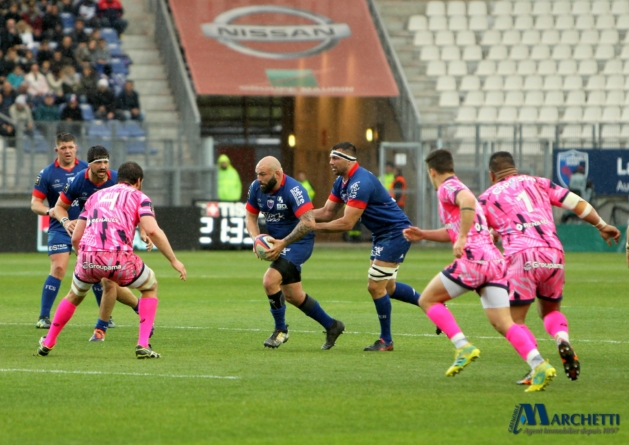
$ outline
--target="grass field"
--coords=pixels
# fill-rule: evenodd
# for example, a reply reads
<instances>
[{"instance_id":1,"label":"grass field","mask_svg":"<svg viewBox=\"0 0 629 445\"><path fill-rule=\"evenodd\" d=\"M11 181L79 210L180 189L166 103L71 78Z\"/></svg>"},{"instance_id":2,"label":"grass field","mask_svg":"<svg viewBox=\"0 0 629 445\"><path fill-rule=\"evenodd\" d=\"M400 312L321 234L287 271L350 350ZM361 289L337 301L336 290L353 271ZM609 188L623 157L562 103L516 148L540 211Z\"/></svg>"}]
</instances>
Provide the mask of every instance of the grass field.
<instances>
[{"instance_id":1,"label":"grass field","mask_svg":"<svg viewBox=\"0 0 629 445\"><path fill-rule=\"evenodd\" d=\"M502 444L510 442L532 444L629 444L629 408L628 271L622 254L567 254L567 281L563 308L569 319L572 341L582 363L581 379L573 383L560 371L557 350L534 312L529 313L529 325L538 338L540 352L558 367L558 376L545 392L529 394L514 384L528 369L508 343L489 326L476 296L469 293L448 305L466 334L482 350L481 358L454 379L443 376L453 359L453 347L443 335L435 336L433 326L419 308L394 301L392 316L395 352L369 354L361 349L376 340L379 330L374 308L366 289L369 247L335 249L318 247L304 269L304 287L333 316L343 320L348 328L331 351L319 350L325 338L320 326L291 305L287 311L291 340L276 351L261 346L274 327L260 280L266 267L249 252L185 252L178 254L188 269L188 282L180 282L164 258L154 252L143 257L156 272L160 283L160 303L152 345L163 356L160 360L138 361L134 356L138 317L128 308L118 305L113 314L118 327L109 331L106 343L88 343L98 310L90 293L60 337L57 345L48 358L33 357L41 331L35 329L41 288L50 264L44 254L0 254L0 444L183 444L198 443L253 444ZM588 426L589 432L599 429L601 434L512 435L508 430L515 406L522 403L544 403L548 413L620 414L621 423L615 434L603 434L603 427ZM419 289L451 259L450 251L413 248L397 277ZM59 298L68 291L70 280L65 278Z\"/></svg>"}]
</instances>

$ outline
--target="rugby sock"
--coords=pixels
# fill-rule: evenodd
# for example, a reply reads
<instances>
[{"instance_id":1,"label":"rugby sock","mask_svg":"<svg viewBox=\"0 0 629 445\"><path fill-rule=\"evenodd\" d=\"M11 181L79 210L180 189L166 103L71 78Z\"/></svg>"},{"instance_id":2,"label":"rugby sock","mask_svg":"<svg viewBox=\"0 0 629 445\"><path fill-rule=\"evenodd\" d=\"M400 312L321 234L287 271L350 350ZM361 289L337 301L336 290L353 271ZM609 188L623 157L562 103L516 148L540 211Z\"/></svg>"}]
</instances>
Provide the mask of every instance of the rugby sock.
<instances>
[{"instance_id":1,"label":"rugby sock","mask_svg":"<svg viewBox=\"0 0 629 445\"><path fill-rule=\"evenodd\" d=\"M426 311L426 314L429 318L452 342L457 349L458 349L464 346L469 342L463 334L451 312L447 309L445 305L441 303L435 304Z\"/></svg>"},{"instance_id":2,"label":"rugby sock","mask_svg":"<svg viewBox=\"0 0 629 445\"><path fill-rule=\"evenodd\" d=\"M381 329L381 333L380 337L384 342L388 344L392 342L391 327L391 316L392 308L391 304L390 297L387 292L383 297L373 300L375 305L379 320Z\"/></svg>"},{"instance_id":3,"label":"rugby sock","mask_svg":"<svg viewBox=\"0 0 629 445\"><path fill-rule=\"evenodd\" d=\"M99 329L104 331L105 333L107 330L109 322L108 321L104 321L100 319L98 319L96 325L95 324L95 329Z\"/></svg>"},{"instance_id":4,"label":"rugby sock","mask_svg":"<svg viewBox=\"0 0 629 445\"><path fill-rule=\"evenodd\" d=\"M40 317L50 317L51 309L58 293L61 282L62 281L50 275L49 275L46 280L43 287L41 301L41 306Z\"/></svg>"},{"instance_id":5,"label":"rugby sock","mask_svg":"<svg viewBox=\"0 0 629 445\"><path fill-rule=\"evenodd\" d=\"M138 301L137 305L133 308L132 308L135 313L139 315L139 309L140 303L140 299L138 299Z\"/></svg>"},{"instance_id":6,"label":"rugby sock","mask_svg":"<svg viewBox=\"0 0 629 445\"><path fill-rule=\"evenodd\" d=\"M536 339L534 335L530 330L525 324L519 324L520 327L526 334L535 347L537 347L537 343Z\"/></svg>"},{"instance_id":7,"label":"rugby sock","mask_svg":"<svg viewBox=\"0 0 629 445\"><path fill-rule=\"evenodd\" d=\"M526 333L522 330L520 325L514 323L506 332L506 338L522 358L524 360L530 365L532 369L544 362L539 352L531 341Z\"/></svg>"},{"instance_id":8,"label":"rugby sock","mask_svg":"<svg viewBox=\"0 0 629 445\"><path fill-rule=\"evenodd\" d=\"M144 348L148 347L150 334L153 326L159 299L152 297L148 298L142 298L142 303L139 309L140 320L139 329L139 337L138 344Z\"/></svg>"},{"instance_id":9,"label":"rugby sock","mask_svg":"<svg viewBox=\"0 0 629 445\"><path fill-rule=\"evenodd\" d=\"M50 329L43 343L46 347L51 348L56 344L56 340L58 336L67 323L72 317L77 307L64 298L61 301L58 306L51 324Z\"/></svg>"},{"instance_id":10,"label":"rugby sock","mask_svg":"<svg viewBox=\"0 0 629 445\"><path fill-rule=\"evenodd\" d=\"M96 300L98 306L100 307L103 291L102 285L99 283L92 285L92 289L94 293Z\"/></svg>"},{"instance_id":11,"label":"rugby sock","mask_svg":"<svg viewBox=\"0 0 629 445\"><path fill-rule=\"evenodd\" d=\"M271 295L267 295L270 306L271 306L270 311L275 321L275 329L282 331L286 331L287 327L285 321L285 313L286 309L285 302L285 298L281 290L276 293Z\"/></svg>"},{"instance_id":12,"label":"rugby sock","mask_svg":"<svg viewBox=\"0 0 629 445\"><path fill-rule=\"evenodd\" d=\"M565 341L569 342L568 325L567 319L561 312L557 311L553 311L546 315L543 320L545 329L552 337L556 339L558 345L561 341Z\"/></svg>"},{"instance_id":13,"label":"rugby sock","mask_svg":"<svg viewBox=\"0 0 629 445\"><path fill-rule=\"evenodd\" d=\"M390 296L390 298L405 302L414 305L418 305L418 301L421 295L415 291L412 287L404 283L396 282L396 287L394 292Z\"/></svg>"},{"instance_id":14,"label":"rugby sock","mask_svg":"<svg viewBox=\"0 0 629 445\"><path fill-rule=\"evenodd\" d=\"M307 315L312 318L323 326L327 330L333 325L334 319L329 316L321 307L317 300L313 298L306 294L304 301L298 308Z\"/></svg>"}]
</instances>

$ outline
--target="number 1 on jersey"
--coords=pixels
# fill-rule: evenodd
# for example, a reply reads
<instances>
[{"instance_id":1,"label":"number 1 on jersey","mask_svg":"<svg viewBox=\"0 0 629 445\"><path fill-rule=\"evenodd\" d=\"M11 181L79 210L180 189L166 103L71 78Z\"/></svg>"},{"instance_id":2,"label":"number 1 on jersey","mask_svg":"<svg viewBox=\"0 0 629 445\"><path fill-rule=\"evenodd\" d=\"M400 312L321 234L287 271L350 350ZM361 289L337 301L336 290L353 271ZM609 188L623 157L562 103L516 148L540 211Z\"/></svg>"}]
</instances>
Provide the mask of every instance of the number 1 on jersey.
<instances>
[{"instance_id":1,"label":"number 1 on jersey","mask_svg":"<svg viewBox=\"0 0 629 445\"><path fill-rule=\"evenodd\" d=\"M523 201L528 212L532 212L535 210L534 209L526 191L522 191L521 193L517 195L517 200L519 201Z\"/></svg>"}]
</instances>

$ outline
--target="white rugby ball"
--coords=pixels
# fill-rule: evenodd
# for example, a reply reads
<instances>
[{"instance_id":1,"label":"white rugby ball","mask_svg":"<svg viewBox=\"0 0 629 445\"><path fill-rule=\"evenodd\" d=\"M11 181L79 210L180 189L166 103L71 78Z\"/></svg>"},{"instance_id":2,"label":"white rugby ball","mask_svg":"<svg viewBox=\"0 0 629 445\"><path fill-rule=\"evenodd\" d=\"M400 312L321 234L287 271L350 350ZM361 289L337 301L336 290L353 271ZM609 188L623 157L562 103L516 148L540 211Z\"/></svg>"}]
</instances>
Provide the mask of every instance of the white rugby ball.
<instances>
[{"instance_id":1,"label":"white rugby ball","mask_svg":"<svg viewBox=\"0 0 629 445\"><path fill-rule=\"evenodd\" d=\"M261 234L255 238L254 243L254 250L257 256L262 260L269 261L266 257L266 254L268 250L273 248L273 243L269 240L273 239L271 237L265 234Z\"/></svg>"}]
</instances>

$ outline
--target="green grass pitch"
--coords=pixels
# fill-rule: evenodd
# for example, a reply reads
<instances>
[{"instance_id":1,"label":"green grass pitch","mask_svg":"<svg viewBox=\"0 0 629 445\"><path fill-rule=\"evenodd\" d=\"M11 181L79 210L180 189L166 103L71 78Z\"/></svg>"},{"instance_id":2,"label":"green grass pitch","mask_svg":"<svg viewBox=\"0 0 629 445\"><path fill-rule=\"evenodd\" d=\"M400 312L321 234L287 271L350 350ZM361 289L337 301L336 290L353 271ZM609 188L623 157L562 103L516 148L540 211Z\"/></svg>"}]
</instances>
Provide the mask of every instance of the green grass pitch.
<instances>
[{"instance_id":1,"label":"green grass pitch","mask_svg":"<svg viewBox=\"0 0 629 445\"><path fill-rule=\"evenodd\" d=\"M179 252L188 272L188 282L182 282L159 253L142 254L158 275L160 301L152 347L164 355L160 360L136 361L137 317L129 308L117 305L113 314L118 327L109 331L105 343L88 343L98 311L90 292L48 357L33 357L41 331L34 328L39 309L40 290L50 265L45 254L1 254L0 262L0 444L389 444L575 444L629 444L629 328L628 271L623 254L567 254L564 311L569 318L572 342L583 365L579 381L569 381L562 372L556 348L533 309L527 323L538 338L540 352L557 367L558 376L545 392L529 394L514 384L528 369L508 343L489 326L476 295L468 293L448 305L465 333L481 350L481 358L453 379L443 376L453 359L453 346L443 335L435 336L433 326L419 308L394 301L392 318L395 352L369 354L361 349L377 339L379 328L373 304L366 290L369 246L335 249L318 246L303 272L304 287L329 314L344 321L348 329L331 351L320 350L325 337L320 326L290 305L287 312L291 340L275 351L261 345L274 327L260 280L268 264L256 260L251 252ZM532 435L508 433L514 406L523 403L543 403L549 413L619 413L621 422L615 434ZM450 251L413 247L397 278L420 289L452 259ZM70 282L68 273L57 301L67 292Z\"/></svg>"}]
</instances>

